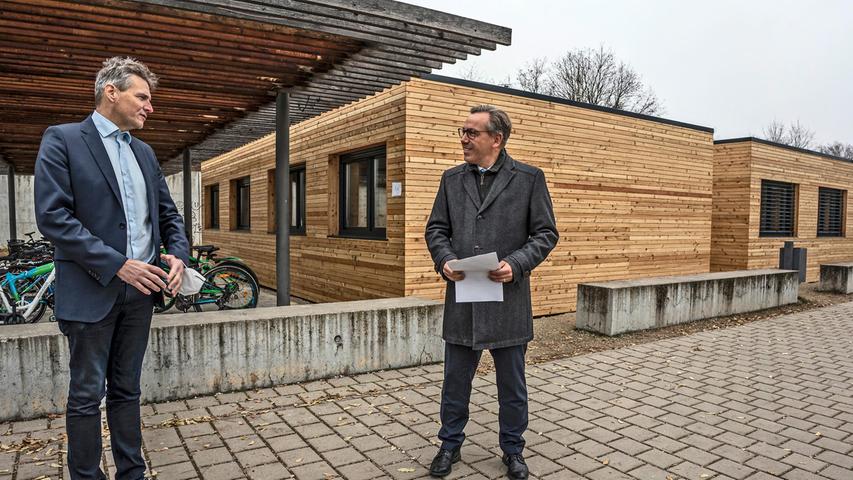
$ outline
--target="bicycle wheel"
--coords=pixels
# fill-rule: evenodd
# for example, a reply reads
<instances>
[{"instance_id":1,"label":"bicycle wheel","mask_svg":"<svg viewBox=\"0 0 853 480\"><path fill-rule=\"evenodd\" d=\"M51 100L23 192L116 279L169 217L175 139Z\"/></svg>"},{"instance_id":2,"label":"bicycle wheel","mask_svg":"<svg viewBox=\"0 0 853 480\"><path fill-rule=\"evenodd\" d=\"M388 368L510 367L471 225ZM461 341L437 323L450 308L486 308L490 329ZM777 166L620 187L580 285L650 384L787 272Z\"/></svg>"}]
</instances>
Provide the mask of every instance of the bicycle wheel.
<instances>
[{"instance_id":1,"label":"bicycle wheel","mask_svg":"<svg viewBox=\"0 0 853 480\"><path fill-rule=\"evenodd\" d=\"M164 306L161 308L159 304L155 303L154 308L154 313L162 313L168 310L173 306L175 302L175 298L172 296L164 294Z\"/></svg>"},{"instance_id":2,"label":"bicycle wheel","mask_svg":"<svg viewBox=\"0 0 853 480\"><path fill-rule=\"evenodd\" d=\"M40 275L32 280L32 283L22 286L22 291L21 296L16 305L16 310L22 317L26 323L37 323L43 316L48 306L47 298L53 294L52 285L48 285L47 288L38 299L36 298L48 279L50 275ZM32 305L32 310L26 316L25 313ZM37 302L34 306L32 302Z\"/></svg>"},{"instance_id":3,"label":"bicycle wheel","mask_svg":"<svg viewBox=\"0 0 853 480\"><path fill-rule=\"evenodd\" d=\"M46 311L47 305L43 299L40 299L32 311L29 315L23 317L25 322L30 323L37 323L42 317ZM34 299L37 292L31 292L23 295L17 307L17 311L22 314L29 306Z\"/></svg>"},{"instance_id":4,"label":"bicycle wheel","mask_svg":"<svg viewBox=\"0 0 853 480\"><path fill-rule=\"evenodd\" d=\"M250 273L244 269L233 265L216 266L205 274L205 285L202 289L203 294L216 298L216 303L220 310L227 309L256 308L258 303L259 291L259 286Z\"/></svg>"},{"instance_id":5,"label":"bicycle wheel","mask_svg":"<svg viewBox=\"0 0 853 480\"><path fill-rule=\"evenodd\" d=\"M224 259L215 264L218 266L232 266L243 269L251 275L255 283L260 284L257 276L253 269L252 269L245 263L239 260L235 259Z\"/></svg>"}]
</instances>

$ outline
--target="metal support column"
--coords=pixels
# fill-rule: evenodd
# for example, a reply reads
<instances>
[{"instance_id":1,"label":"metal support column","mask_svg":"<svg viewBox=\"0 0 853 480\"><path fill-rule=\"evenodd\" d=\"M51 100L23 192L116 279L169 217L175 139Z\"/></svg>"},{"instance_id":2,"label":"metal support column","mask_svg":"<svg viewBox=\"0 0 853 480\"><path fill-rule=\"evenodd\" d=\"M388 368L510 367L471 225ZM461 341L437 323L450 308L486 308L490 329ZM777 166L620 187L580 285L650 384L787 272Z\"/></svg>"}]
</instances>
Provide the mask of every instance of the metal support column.
<instances>
[{"instance_id":1,"label":"metal support column","mask_svg":"<svg viewBox=\"0 0 853 480\"><path fill-rule=\"evenodd\" d=\"M192 206L192 182L191 157L189 148L185 148L183 152L183 198L184 206L183 211L186 237L190 246L194 245L192 235L193 229Z\"/></svg>"},{"instance_id":2,"label":"metal support column","mask_svg":"<svg viewBox=\"0 0 853 480\"><path fill-rule=\"evenodd\" d=\"M289 233L290 215L289 142L289 93L285 91L279 91L276 100L276 125L275 158L276 162L275 181L276 242L276 274L277 306L290 305L290 238Z\"/></svg>"},{"instance_id":3,"label":"metal support column","mask_svg":"<svg viewBox=\"0 0 853 480\"><path fill-rule=\"evenodd\" d=\"M8 186L9 229L9 235L10 239L17 239L16 203L16 188L14 167L9 163L7 172Z\"/></svg>"}]
</instances>

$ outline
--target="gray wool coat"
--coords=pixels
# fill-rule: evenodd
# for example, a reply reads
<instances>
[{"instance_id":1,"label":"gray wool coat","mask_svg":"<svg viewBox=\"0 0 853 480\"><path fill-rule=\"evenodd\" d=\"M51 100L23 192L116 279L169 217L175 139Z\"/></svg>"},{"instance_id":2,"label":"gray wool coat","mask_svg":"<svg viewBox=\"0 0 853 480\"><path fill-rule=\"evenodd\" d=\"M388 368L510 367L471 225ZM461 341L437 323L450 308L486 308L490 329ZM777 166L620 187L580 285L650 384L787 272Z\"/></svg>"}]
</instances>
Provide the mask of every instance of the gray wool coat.
<instances>
[{"instance_id":1,"label":"gray wool coat","mask_svg":"<svg viewBox=\"0 0 853 480\"><path fill-rule=\"evenodd\" d=\"M499 259L506 260L513 270L513 281L503 284L504 302L455 303L455 283L448 280L445 298L443 326L443 337L446 342L471 347L477 350L507 347L528 343L533 337L533 331L529 276L532 270L544 260L557 243L558 234L551 200L542 170L516 161L506 154L504 163L498 171L487 197L481 204L477 183L478 175L470 170L468 164L459 165L443 173L431 214L426 227L425 238L437 271L441 274L444 264L449 260L468 257L495 251Z\"/></svg>"}]
</instances>

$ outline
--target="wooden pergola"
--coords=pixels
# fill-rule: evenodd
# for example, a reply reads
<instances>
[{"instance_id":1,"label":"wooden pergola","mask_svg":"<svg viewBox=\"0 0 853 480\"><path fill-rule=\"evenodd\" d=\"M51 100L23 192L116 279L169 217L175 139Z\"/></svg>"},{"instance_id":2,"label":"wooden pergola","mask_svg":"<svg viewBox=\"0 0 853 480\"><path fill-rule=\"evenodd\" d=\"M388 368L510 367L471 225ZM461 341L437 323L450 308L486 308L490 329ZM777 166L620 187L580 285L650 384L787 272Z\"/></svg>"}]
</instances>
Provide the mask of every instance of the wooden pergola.
<instances>
[{"instance_id":1,"label":"wooden pergola","mask_svg":"<svg viewBox=\"0 0 853 480\"><path fill-rule=\"evenodd\" d=\"M131 56L145 62L162 80L153 97L155 112L137 135L153 147L166 174L184 170L185 218L191 222L189 180L191 166L275 131L278 135L276 193L277 211L287 214L288 126L367 96L446 64L510 43L511 29L390 0L96 0L70 1L48 0L4 0L0 6L0 157L9 172L11 230L14 237L14 174L32 174L42 133L50 125L83 120L94 108L93 79L103 60L114 55ZM279 263L289 258L288 219L278 221ZM279 299L289 294L288 265L279 265Z\"/></svg>"}]
</instances>

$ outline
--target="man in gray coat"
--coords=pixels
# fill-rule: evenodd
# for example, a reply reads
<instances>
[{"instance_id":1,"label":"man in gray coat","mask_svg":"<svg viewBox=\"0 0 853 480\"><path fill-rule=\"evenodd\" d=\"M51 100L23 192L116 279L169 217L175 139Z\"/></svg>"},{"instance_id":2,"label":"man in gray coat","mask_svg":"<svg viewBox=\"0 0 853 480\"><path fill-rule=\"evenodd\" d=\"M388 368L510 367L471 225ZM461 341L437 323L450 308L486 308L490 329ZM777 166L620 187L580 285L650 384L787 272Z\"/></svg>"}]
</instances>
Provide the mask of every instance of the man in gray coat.
<instances>
[{"instance_id":1,"label":"man in gray coat","mask_svg":"<svg viewBox=\"0 0 853 480\"><path fill-rule=\"evenodd\" d=\"M532 270L545 259L559 239L551 201L543 172L539 169L514 160L504 150L511 131L511 123L507 114L494 106L482 105L473 108L459 132L465 163L444 172L426 229L425 238L437 271L447 280L443 326L445 344L445 363L440 416L442 425L438 435L443 444L430 467L431 476L442 477L450 473L453 464L461 459L460 449L465 437L463 430L468 420L472 381L483 350L489 349L495 363L499 405L500 445L510 478L527 479L528 471L522 454L525 443L522 436L528 425L528 403L524 367L524 356L533 332L529 277ZM498 269L489 273L490 280L503 284L503 302L456 303L454 283L464 279L464 272L454 270L447 265L450 260L483 254L495 251L500 261Z\"/></svg>"}]
</instances>

